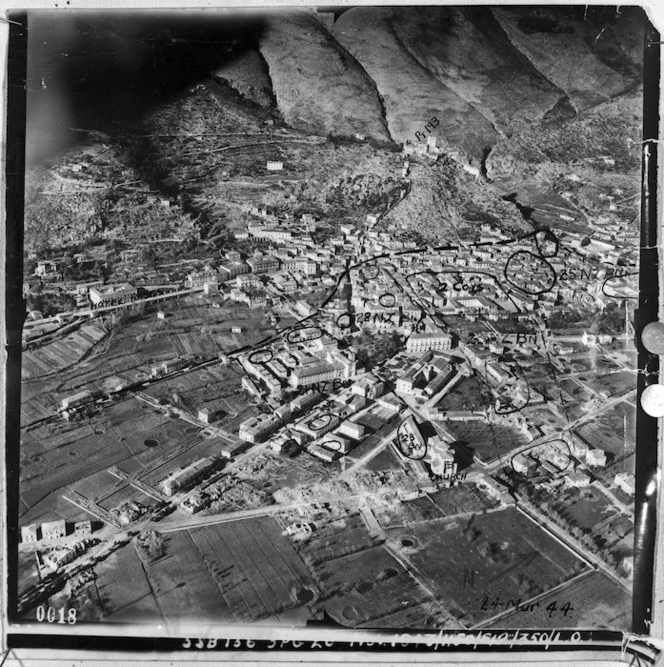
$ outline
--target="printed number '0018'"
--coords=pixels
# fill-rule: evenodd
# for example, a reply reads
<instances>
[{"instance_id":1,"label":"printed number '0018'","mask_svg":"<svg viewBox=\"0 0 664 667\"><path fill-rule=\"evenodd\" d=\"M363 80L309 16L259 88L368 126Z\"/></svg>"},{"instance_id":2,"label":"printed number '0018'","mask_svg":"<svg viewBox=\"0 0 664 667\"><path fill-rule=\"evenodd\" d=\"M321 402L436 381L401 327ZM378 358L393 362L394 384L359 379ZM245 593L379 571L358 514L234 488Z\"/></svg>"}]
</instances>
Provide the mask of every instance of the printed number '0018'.
<instances>
[{"instance_id":1,"label":"printed number '0018'","mask_svg":"<svg viewBox=\"0 0 664 667\"><path fill-rule=\"evenodd\" d=\"M72 608L67 610L63 608L58 609L41 605L36 609L36 618L38 622L43 622L63 624L75 624L77 620L77 610Z\"/></svg>"}]
</instances>

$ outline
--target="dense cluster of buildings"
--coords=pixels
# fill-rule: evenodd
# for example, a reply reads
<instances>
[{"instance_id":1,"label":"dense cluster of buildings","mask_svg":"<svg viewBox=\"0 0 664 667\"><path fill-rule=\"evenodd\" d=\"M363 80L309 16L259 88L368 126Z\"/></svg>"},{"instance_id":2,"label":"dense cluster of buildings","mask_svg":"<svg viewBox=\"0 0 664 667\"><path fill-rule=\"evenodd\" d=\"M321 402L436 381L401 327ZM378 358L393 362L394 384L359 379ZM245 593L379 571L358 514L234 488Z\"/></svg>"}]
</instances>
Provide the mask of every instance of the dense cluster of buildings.
<instances>
[{"instance_id":1,"label":"dense cluster of buildings","mask_svg":"<svg viewBox=\"0 0 664 667\"><path fill-rule=\"evenodd\" d=\"M459 373L467 374L469 370L463 365L451 365L449 357L432 350L428 350L408 367L396 381L396 389L399 393L410 396L431 398L448 386Z\"/></svg>"},{"instance_id":2,"label":"dense cluster of buildings","mask_svg":"<svg viewBox=\"0 0 664 667\"><path fill-rule=\"evenodd\" d=\"M607 463L607 456L605 450L590 447L577 437L570 436L570 438L554 440L529 449L512 457L511 462L514 471L527 477L541 477L550 481L543 483L543 487L547 488L561 481L565 485L575 487L586 487L592 482L592 469L603 468ZM626 481L629 476L623 477Z\"/></svg>"}]
</instances>

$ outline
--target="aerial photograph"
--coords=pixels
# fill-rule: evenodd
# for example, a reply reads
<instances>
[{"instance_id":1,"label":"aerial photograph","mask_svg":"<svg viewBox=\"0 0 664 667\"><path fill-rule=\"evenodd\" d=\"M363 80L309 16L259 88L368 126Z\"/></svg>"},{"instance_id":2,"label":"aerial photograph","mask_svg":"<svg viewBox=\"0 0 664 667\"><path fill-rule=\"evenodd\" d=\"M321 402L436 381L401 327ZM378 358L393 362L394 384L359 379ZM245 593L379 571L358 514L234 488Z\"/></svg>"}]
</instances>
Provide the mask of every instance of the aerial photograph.
<instances>
[{"instance_id":1,"label":"aerial photograph","mask_svg":"<svg viewBox=\"0 0 664 667\"><path fill-rule=\"evenodd\" d=\"M45 624L65 634L78 623L177 628L183 623L301 628L316 622L347 629L489 630L500 628L630 628L634 561L636 358L634 315L638 300L643 85L644 13L639 8L588 6L360 6L355 7L147 13L83 11L29 13L23 284L26 313L22 336L20 449L14 538L16 601L14 623Z\"/></svg>"}]
</instances>

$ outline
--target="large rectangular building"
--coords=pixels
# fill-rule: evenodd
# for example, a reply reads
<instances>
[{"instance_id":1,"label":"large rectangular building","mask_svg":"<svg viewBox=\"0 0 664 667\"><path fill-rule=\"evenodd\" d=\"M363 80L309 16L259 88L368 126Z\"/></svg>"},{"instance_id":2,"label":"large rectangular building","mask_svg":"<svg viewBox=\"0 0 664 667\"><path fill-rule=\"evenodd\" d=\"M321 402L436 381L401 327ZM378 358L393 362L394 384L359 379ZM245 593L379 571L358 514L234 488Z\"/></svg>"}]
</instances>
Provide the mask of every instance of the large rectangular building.
<instances>
[{"instance_id":1,"label":"large rectangular building","mask_svg":"<svg viewBox=\"0 0 664 667\"><path fill-rule=\"evenodd\" d=\"M243 274L248 273L250 269L248 265L240 261L230 261L223 264L219 267L219 274L222 280L229 280Z\"/></svg>"},{"instance_id":2,"label":"large rectangular building","mask_svg":"<svg viewBox=\"0 0 664 667\"><path fill-rule=\"evenodd\" d=\"M137 289L128 283L121 283L90 288L89 293L90 300L94 306L101 307L125 304L137 299Z\"/></svg>"},{"instance_id":3,"label":"large rectangular building","mask_svg":"<svg viewBox=\"0 0 664 667\"><path fill-rule=\"evenodd\" d=\"M340 363L320 363L299 368L292 372L290 379L292 386L297 388L345 377L345 367Z\"/></svg>"},{"instance_id":4,"label":"large rectangular building","mask_svg":"<svg viewBox=\"0 0 664 667\"><path fill-rule=\"evenodd\" d=\"M210 472L216 464L214 460L207 458L202 458L185 467L171 474L162 481L162 488L165 495L171 496L181 490L185 490L193 486Z\"/></svg>"},{"instance_id":5,"label":"large rectangular building","mask_svg":"<svg viewBox=\"0 0 664 667\"><path fill-rule=\"evenodd\" d=\"M274 415L262 414L244 421L240 426L239 431L239 437L243 440L253 443L258 442L277 430L282 422Z\"/></svg>"},{"instance_id":6,"label":"large rectangular building","mask_svg":"<svg viewBox=\"0 0 664 667\"><path fill-rule=\"evenodd\" d=\"M66 523L64 519L42 523L41 528L42 538L47 540L50 539L58 539L66 536Z\"/></svg>"},{"instance_id":7,"label":"large rectangular building","mask_svg":"<svg viewBox=\"0 0 664 667\"><path fill-rule=\"evenodd\" d=\"M61 410L65 410L75 408L80 406L92 400L92 394L89 390L85 390L61 399Z\"/></svg>"},{"instance_id":8,"label":"large rectangular building","mask_svg":"<svg viewBox=\"0 0 664 667\"><path fill-rule=\"evenodd\" d=\"M413 353L422 353L430 350L439 351L445 351L451 349L452 343L452 337L446 333L442 331L430 333L415 333L410 335L406 344L407 351Z\"/></svg>"},{"instance_id":9,"label":"large rectangular building","mask_svg":"<svg viewBox=\"0 0 664 667\"><path fill-rule=\"evenodd\" d=\"M268 273L278 271L280 267L279 260L275 257L269 255L258 258L251 258L247 260L247 264L250 268L252 272L257 274Z\"/></svg>"}]
</instances>

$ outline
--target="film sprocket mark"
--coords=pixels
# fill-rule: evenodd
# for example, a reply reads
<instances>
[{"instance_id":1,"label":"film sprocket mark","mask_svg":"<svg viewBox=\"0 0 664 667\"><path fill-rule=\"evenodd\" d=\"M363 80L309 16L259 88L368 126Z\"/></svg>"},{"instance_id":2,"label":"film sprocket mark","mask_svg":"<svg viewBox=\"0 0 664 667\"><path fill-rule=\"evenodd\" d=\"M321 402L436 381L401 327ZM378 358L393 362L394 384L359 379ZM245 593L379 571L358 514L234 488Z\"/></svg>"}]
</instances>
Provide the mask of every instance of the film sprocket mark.
<instances>
[{"instance_id":1,"label":"film sprocket mark","mask_svg":"<svg viewBox=\"0 0 664 667\"><path fill-rule=\"evenodd\" d=\"M269 620L297 627L326 618L337 629L433 627L437 630L559 625L551 610L563 604L569 627L629 628L631 585L649 566L638 535L634 551L634 495L641 484L633 421L640 419L633 380L637 257L638 156L603 138L640 132L640 58L622 42L620 68L587 36L606 27L633 40L646 21L635 9L623 22L599 7L590 18L555 9L365 8L334 14L306 11L197 24L195 17L176 21L163 14L159 31L140 25L135 65L140 70L149 43L152 63L192 62L192 79L166 81L158 66L146 77L154 89L171 86L168 97L134 101L141 110L128 121L118 104L107 119L99 110L101 97L86 72L88 117L75 108L78 136L30 162L26 178L24 267L15 264L30 312L23 331L21 438L7 455L21 499L10 518L12 591L8 613L17 637L33 619L47 626L88 623L138 622L146 627L189 620L256 627ZM478 47L530 65L517 73L518 87L468 61L465 79L496 83L478 102L443 64L425 18L465 49L449 16L467 23ZM92 64L102 51L104 25L113 25L111 47L122 52L129 30L121 15L87 17L74 31L82 41L60 52L85 54ZM588 89L569 88L555 70L544 72L527 36L535 34L545 50L565 38ZM28 140L44 120L31 115L71 74L63 67L28 90ZM417 86L446 113L413 115L412 102L399 86L419 58ZM489 582L487 600L519 600L509 611L476 604L475 575ZM41 14L34 12L28 44L44 73ZM324 111L350 85L359 106L344 104L331 127ZM524 118L520 88L542 95ZM367 44L393 50L389 71ZM200 44L232 44L223 59ZM408 135L425 126L428 141L412 145ZM312 82L325 79L328 91L311 98ZM302 51L292 48L302 30L312 39ZM315 67L305 76L297 64L302 57ZM331 75L341 52L344 72ZM542 553L535 565L523 553Z\"/></svg>"}]
</instances>

